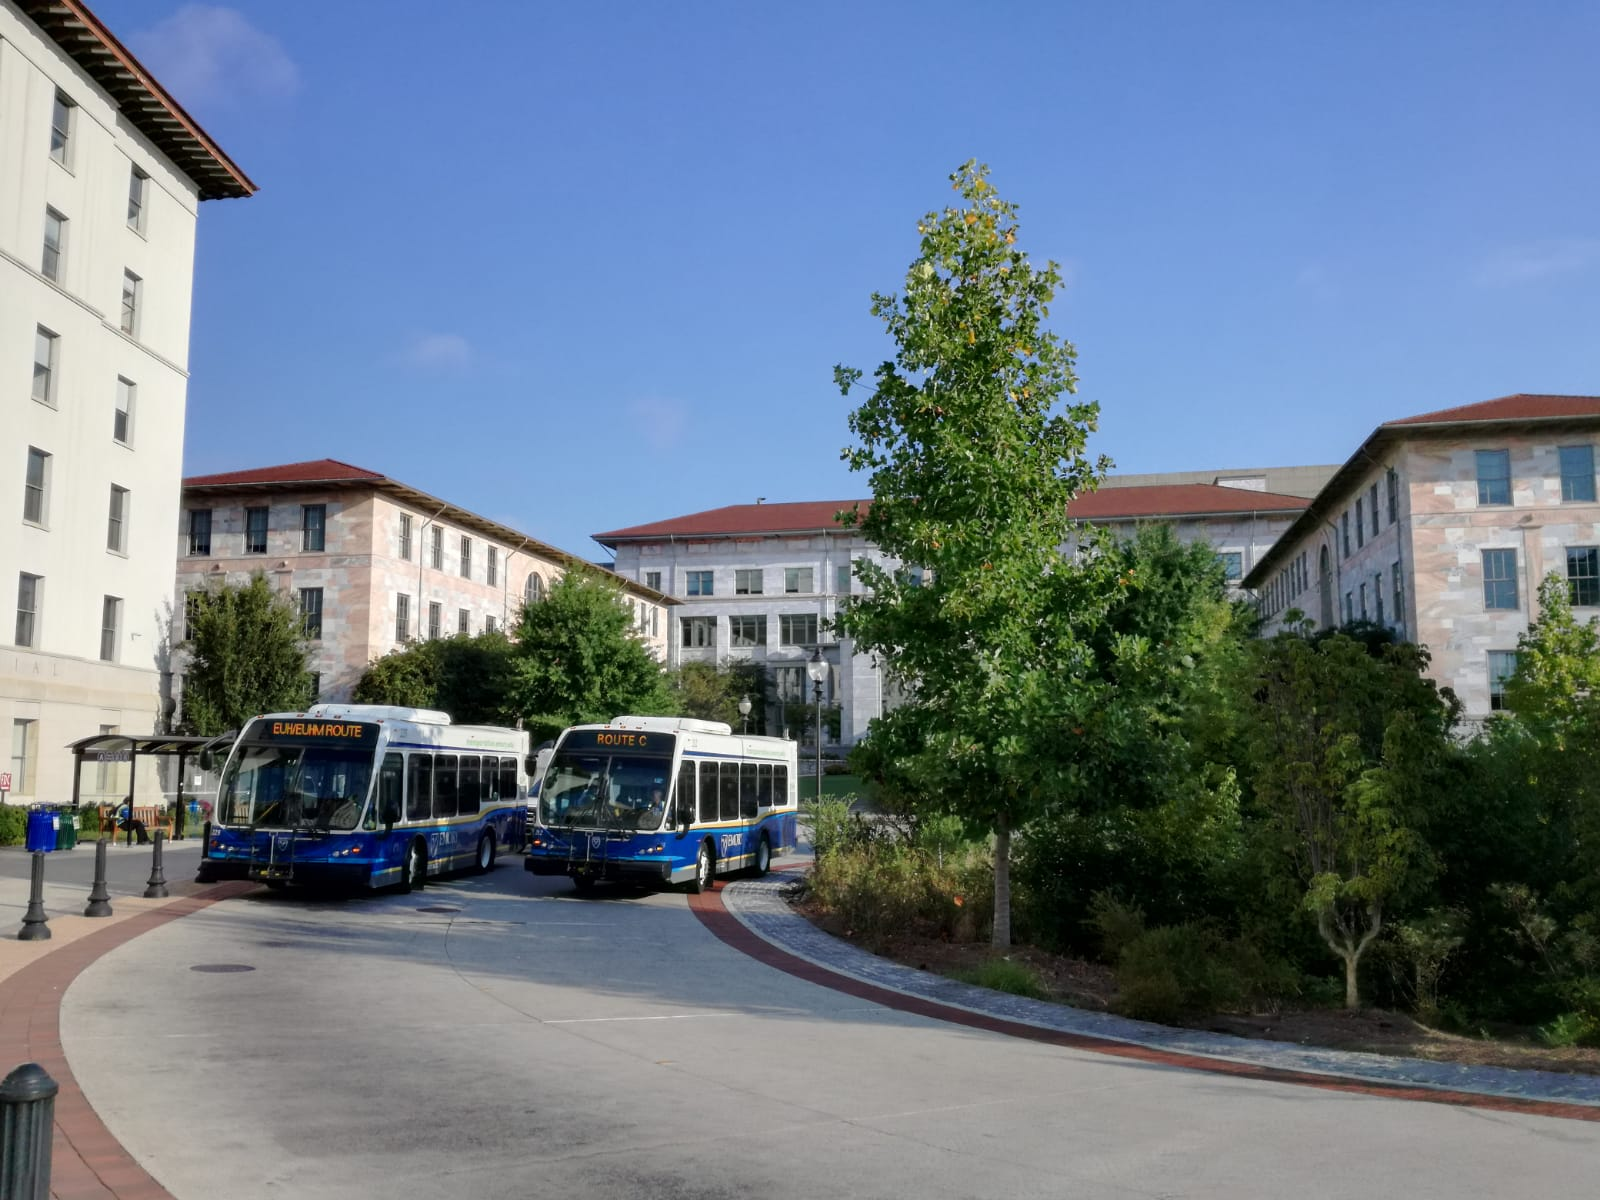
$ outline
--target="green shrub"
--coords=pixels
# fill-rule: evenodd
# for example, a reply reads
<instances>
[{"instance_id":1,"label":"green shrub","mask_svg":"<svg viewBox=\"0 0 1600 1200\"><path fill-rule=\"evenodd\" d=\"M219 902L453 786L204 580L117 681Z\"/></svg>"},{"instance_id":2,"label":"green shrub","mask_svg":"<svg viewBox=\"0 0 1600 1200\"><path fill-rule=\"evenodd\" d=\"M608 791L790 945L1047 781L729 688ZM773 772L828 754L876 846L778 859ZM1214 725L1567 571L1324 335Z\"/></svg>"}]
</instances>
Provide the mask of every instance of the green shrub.
<instances>
[{"instance_id":1,"label":"green shrub","mask_svg":"<svg viewBox=\"0 0 1600 1200\"><path fill-rule=\"evenodd\" d=\"M80 807L77 811L78 821L78 831L80 839L97 836L101 832L100 809L92 805Z\"/></svg>"},{"instance_id":2,"label":"green shrub","mask_svg":"<svg viewBox=\"0 0 1600 1200\"><path fill-rule=\"evenodd\" d=\"M1008 959L1002 958L987 961L977 966L952 972L951 976L959 981L1002 992L1037 999L1048 999L1048 992L1035 972L1025 964Z\"/></svg>"},{"instance_id":3,"label":"green shrub","mask_svg":"<svg viewBox=\"0 0 1600 1200\"><path fill-rule=\"evenodd\" d=\"M1148 930L1124 946L1116 967L1119 994L1116 1008L1129 1016L1156 1021L1173 1021L1233 1009L1248 1001L1277 1010L1284 998L1300 991L1298 973L1288 964L1265 956L1245 939L1227 939L1208 927L1188 923Z\"/></svg>"},{"instance_id":4,"label":"green shrub","mask_svg":"<svg viewBox=\"0 0 1600 1200\"><path fill-rule=\"evenodd\" d=\"M1090 914L1087 923L1097 933L1104 961L1114 964L1119 960L1124 950L1146 932L1144 912L1136 905L1123 903L1108 891L1095 892L1090 901Z\"/></svg>"},{"instance_id":5,"label":"green shrub","mask_svg":"<svg viewBox=\"0 0 1600 1200\"><path fill-rule=\"evenodd\" d=\"M812 836L814 855L819 862L834 849L843 845L849 836L850 812L853 798L829 799L825 798L811 807Z\"/></svg>"},{"instance_id":6,"label":"green shrub","mask_svg":"<svg viewBox=\"0 0 1600 1200\"><path fill-rule=\"evenodd\" d=\"M0 805L0 845L17 845L25 842L27 809L17 805Z\"/></svg>"},{"instance_id":7,"label":"green shrub","mask_svg":"<svg viewBox=\"0 0 1600 1200\"><path fill-rule=\"evenodd\" d=\"M904 934L935 935L959 941L971 941L987 933L992 917L992 868L985 856L974 851L939 861L924 850L897 840L860 833L852 820L829 850L818 858L810 877L810 895L852 934L871 944Z\"/></svg>"},{"instance_id":8,"label":"green shrub","mask_svg":"<svg viewBox=\"0 0 1600 1200\"><path fill-rule=\"evenodd\" d=\"M1540 1029L1540 1037L1547 1045L1559 1047L1580 1046L1600 1046L1600 977L1584 977L1564 982L1557 990L1563 1002L1570 1006L1570 1010L1561 1014L1554 1020Z\"/></svg>"}]
</instances>

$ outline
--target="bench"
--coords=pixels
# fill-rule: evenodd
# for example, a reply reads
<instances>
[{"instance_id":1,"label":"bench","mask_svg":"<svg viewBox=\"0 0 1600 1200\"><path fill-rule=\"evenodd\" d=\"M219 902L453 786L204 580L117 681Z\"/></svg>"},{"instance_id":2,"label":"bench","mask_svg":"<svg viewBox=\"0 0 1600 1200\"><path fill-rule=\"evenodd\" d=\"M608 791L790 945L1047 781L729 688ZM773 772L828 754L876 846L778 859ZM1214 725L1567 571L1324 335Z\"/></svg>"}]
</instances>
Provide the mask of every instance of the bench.
<instances>
[{"instance_id":1,"label":"bench","mask_svg":"<svg viewBox=\"0 0 1600 1200\"><path fill-rule=\"evenodd\" d=\"M174 832L173 825L174 809L170 806L135 805L132 809L133 820L143 823L147 835L152 837L158 831L163 832L170 838ZM100 836L114 839L119 836L125 839L130 835L116 828L116 815L120 805L100 806Z\"/></svg>"}]
</instances>

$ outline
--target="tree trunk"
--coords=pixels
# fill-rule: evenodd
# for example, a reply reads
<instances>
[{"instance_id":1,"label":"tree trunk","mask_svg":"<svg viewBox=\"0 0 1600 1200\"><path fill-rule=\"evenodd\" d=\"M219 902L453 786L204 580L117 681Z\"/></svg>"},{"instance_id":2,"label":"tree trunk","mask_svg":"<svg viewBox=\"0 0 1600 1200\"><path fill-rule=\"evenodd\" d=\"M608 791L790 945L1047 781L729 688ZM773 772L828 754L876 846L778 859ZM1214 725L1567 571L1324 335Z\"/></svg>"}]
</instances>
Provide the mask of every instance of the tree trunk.
<instances>
[{"instance_id":1,"label":"tree trunk","mask_svg":"<svg viewBox=\"0 0 1600 1200\"><path fill-rule=\"evenodd\" d=\"M1001 813L996 824L995 860L994 865L994 908L992 942L993 947L1009 947L1011 943L1011 902L1009 872L1011 833L1008 813Z\"/></svg>"},{"instance_id":2,"label":"tree trunk","mask_svg":"<svg viewBox=\"0 0 1600 1200\"><path fill-rule=\"evenodd\" d=\"M1358 981L1358 965L1359 959L1356 953L1348 953L1344 955L1346 983L1345 1006L1347 1010L1355 1011L1361 1008Z\"/></svg>"}]
</instances>

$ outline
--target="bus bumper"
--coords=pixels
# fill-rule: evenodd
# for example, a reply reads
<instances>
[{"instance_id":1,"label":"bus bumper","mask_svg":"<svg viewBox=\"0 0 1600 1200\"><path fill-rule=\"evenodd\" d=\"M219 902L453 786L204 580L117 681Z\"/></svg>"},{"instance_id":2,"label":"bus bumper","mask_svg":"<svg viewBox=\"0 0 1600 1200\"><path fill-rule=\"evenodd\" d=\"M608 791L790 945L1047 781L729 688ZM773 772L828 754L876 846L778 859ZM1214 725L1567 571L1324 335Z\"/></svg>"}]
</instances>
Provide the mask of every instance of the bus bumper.
<instances>
[{"instance_id":1,"label":"bus bumper","mask_svg":"<svg viewBox=\"0 0 1600 1200\"><path fill-rule=\"evenodd\" d=\"M571 860L564 858L551 858L529 855L524 858L524 869L538 876L564 876L579 877L605 882L631 882L643 884L666 884L674 881L670 862L656 860L635 860L617 859L595 860Z\"/></svg>"}]
</instances>

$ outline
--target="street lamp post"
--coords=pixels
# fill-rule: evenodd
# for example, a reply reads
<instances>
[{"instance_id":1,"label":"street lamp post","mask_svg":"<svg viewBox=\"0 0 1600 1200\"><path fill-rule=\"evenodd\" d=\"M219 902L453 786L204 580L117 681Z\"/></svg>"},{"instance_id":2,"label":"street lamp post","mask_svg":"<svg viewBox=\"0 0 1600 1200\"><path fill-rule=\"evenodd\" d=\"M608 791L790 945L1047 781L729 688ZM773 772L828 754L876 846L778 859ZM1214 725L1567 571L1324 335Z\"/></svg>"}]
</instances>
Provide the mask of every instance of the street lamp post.
<instances>
[{"instance_id":1,"label":"street lamp post","mask_svg":"<svg viewBox=\"0 0 1600 1200\"><path fill-rule=\"evenodd\" d=\"M742 724L742 733L748 733L748 717L752 707L751 701L749 695L745 694L738 703L737 707L741 716Z\"/></svg>"},{"instance_id":2,"label":"street lamp post","mask_svg":"<svg viewBox=\"0 0 1600 1200\"><path fill-rule=\"evenodd\" d=\"M816 733L816 800L820 803L822 796L822 711L823 681L827 678L828 667L818 644L807 666L807 673L813 684L817 718Z\"/></svg>"}]
</instances>

